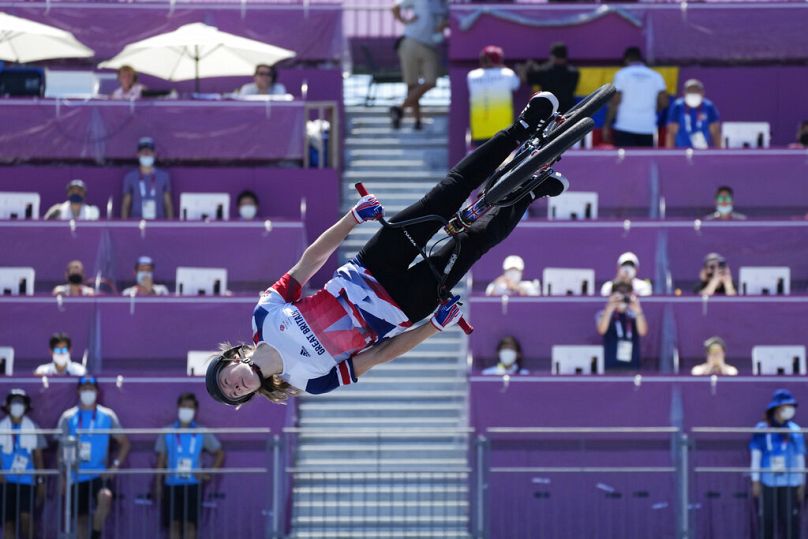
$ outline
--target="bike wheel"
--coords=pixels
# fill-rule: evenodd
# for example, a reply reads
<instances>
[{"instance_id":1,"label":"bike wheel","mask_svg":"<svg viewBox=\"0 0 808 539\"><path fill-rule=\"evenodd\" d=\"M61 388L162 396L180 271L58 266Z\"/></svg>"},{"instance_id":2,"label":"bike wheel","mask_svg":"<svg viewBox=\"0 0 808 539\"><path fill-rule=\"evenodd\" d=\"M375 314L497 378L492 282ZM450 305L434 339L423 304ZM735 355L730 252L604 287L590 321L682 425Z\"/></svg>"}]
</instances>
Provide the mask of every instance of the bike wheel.
<instances>
[{"instance_id":1,"label":"bike wheel","mask_svg":"<svg viewBox=\"0 0 808 539\"><path fill-rule=\"evenodd\" d=\"M603 85L594 92L590 94L564 114L566 121L545 133L544 140L545 145L560 136L583 118L591 117L612 98L616 91L615 87L608 83Z\"/></svg>"},{"instance_id":2,"label":"bike wheel","mask_svg":"<svg viewBox=\"0 0 808 539\"><path fill-rule=\"evenodd\" d=\"M540 169L553 163L567 150L589 133L594 127L594 121L590 118L586 117L571 125L549 143L539 149L535 150L516 167L503 176L494 184L482 194L481 198L485 204L496 205L510 195L519 189Z\"/></svg>"}]
</instances>

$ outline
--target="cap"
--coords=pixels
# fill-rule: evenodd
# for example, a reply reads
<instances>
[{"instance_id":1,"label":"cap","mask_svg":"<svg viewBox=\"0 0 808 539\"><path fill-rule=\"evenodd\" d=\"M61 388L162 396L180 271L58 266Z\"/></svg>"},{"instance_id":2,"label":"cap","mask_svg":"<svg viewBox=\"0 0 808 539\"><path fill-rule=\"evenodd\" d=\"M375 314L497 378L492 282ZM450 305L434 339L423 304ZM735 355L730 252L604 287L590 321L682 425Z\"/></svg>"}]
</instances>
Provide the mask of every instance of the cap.
<instances>
[{"instance_id":1,"label":"cap","mask_svg":"<svg viewBox=\"0 0 808 539\"><path fill-rule=\"evenodd\" d=\"M67 185L66 190L68 191L72 188L76 187L80 188L86 192L87 190L86 184L80 179L72 179Z\"/></svg>"},{"instance_id":2,"label":"cap","mask_svg":"<svg viewBox=\"0 0 808 539\"><path fill-rule=\"evenodd\" d=\"M96 377L91 375L87 375L79 378L78 382L78 386L80 387L87 384L90 384L97 387L98 383Z\"/></svg>"},{"instance_id":3,"label":"cap","mask_svg":"<svg viewBox=\"0 0 808 539\"><path fill-rule=\"evenodd\" d=\"M148 136L144 137L141 137L138 141L137 147L138 151L144 149L148 149L155 150L155 142L153 138Z\"/></svg>"},{"instance_id":4,"label":"cap","mask_svg":"<svg viewBox=\"0 0 808 539\"><path fill-rule=\"evenodd\" d=\"M688 79L684 84L684 89L691 87L696 87L702 90L704 89L704 86L702 82L697 79Z\"/></svg>"},{"instance_id":5,"label":"cap","mask_svg":"<svg viewBox=\"0 0 808 539\"><path fill-rule=\"evenodd\" d=\"M21 398L24 402L27 410L30 410L31 401L29 396L25 390L20 388L12 388L6 396L4 405L2 406L2 410L9 414L9 409L11 402L14 398Z\"/></svg>"},{"instance_id":6,"label":"cap","mask_svg":"<svg viewBox=\"0 0 808 539\"><path fill-rule=\"evenodd\" d=\"M619 256L617 264L620 266L629 263L633 264L635 267L639 267L639 261L637 256L632 252L625 252Z\"/></svg>"},{"instance_id":7,"label":"cap","mask_svg":"<svg viewBox=\"0 0 808 539\"><path fill-rule=\"evenodd\" d=\"M492 45L488 45L481 50L480 56L489 59L490 62L495 65L502 65L504 62L504 53L502 48L498 46Z\"/></svg>"},{"instance_id":8,"label":"cap","mask_svg":"<svg viewBox=\"0 0 808 539\"><path fill-rule=\"evenodd\" d=\"M254 393L246 395L238 399L232 399L224 395L219 385L218 378L220 371L227 365L229 360L238 359L243 345L237 345L226 350L214 357L210 362L206 371L206 387L207 391L214 400L230 406L238 406L247 402L253 397Z\"/></svg>"},{"instance_id":9,"label":"cap","mask_svg":"<svg viewBox=\"0 0 808 539\"><path fill-rule=\"evenodd\" d=\"M505 258L503 262L503 270L516 269L520 271L524 271L524 261L520 256L516 255L510 255Z\"/></svg>"},{"instance_id":10,"label":"cap","mask_svg":"<svg viewBox=\"0 0 808 539\"><path fill-rule=\"evenodd\" d=\"M724 261L725 261L725 258L721 255L717 253L713 252L707 254L704 258L704 262L705 266L709 261L715 260L719 262Z\"/></svg>"},{"instance_id":11,"label":"cap","mask_svg":"<svg viewBox=\"0 0 808 539\"><path fill-rule=\"evenodd\" d=\"M771 402L767 405L767 411L785 405L791 405L796 406L798 405L797 401L793 395L789 390L785 389L778 389L774 391Z\"/></svg>"},{"instance_id":12,"label":"cap","mask_svg":"<svg viewBox=\"0 0 808 539\"><path fill-rule=\"evenodd\" d=\"M152 258L148 256L140 256L137 260L136 266L145 265L147 265L154 266L154 262Z\"/></svg>"},{"instance_id":13,"label":"cap","mask_svg":"<svg viewBox=\"0 0 808 539\"><path fill-rule=\"evenodd\" d=\"M704 341L705 350L709 350L710 347L717 344L717 345L721 346L722 349L726 351L726 343L721 337L717 336L713 336Z\"/></svg>"}]
</instances>

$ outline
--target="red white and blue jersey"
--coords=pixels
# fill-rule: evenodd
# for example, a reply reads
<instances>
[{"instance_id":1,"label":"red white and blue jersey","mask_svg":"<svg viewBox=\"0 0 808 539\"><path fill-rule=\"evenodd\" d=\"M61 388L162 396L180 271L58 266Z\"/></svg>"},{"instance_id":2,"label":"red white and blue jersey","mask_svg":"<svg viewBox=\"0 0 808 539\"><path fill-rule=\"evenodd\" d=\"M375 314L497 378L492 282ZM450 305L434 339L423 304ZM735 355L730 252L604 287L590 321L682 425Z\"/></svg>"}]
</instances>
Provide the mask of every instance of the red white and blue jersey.
<instances>
[{"instance_id":1,"label":"red white and blue jersey","mask_svg":"<svg viewBox=\"0 0 808 539\"><path fill-rule=\"evenodd\" d=\"M383 340L399 334L411 326L411 322L371 273L354 260L339 268L323 289L308 297L301 298L301 285L287 273L263 293L253 313L252 322L254 343L265 342L278 351L283 361L283 371L280 376L284 381L297 388L313 394L325 393L344 385L357 382L351 358L358 352Z\"/></svg>"}]
</instances>

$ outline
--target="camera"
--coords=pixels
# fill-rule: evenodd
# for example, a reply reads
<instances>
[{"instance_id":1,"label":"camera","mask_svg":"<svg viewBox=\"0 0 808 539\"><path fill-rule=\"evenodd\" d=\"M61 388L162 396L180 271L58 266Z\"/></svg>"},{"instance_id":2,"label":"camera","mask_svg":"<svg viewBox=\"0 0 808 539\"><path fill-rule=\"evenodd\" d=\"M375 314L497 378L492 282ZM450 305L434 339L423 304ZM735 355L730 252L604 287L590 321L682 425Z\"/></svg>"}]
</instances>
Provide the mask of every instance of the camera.
<instances>
[{"instance_id":1,"label":"camera","mask_svg":"<svg viewBox=\"0 0 808 539\"><path fill-rule=\"evenodd\" d=\"M726 260L722 259L720 259L717 264L717 265L719 269L723 269L727 267L727 265Z\"/></svg>"},{"instance_id":2,"label":"camera","mask_svg":"<svg viewBox=\"0 0 808 539\"><path fill-rule=\"evenodd\" d=\"M627 294L623 294L622 298L622 302L626 304L630 304L631 302L631 296Z\"/></svg>"}]
</instances>

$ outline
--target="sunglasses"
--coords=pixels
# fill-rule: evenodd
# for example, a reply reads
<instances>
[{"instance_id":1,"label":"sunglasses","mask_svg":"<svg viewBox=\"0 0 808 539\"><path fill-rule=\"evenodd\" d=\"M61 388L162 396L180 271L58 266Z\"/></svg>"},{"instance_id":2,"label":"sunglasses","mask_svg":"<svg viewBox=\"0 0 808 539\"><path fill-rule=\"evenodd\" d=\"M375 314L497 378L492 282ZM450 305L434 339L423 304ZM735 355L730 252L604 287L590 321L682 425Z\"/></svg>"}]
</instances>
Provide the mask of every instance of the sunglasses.
<instances>
[{"instance_id":1,"label":"sunglasses","mask_svg":"<svg viewBox=\"0 0 808 539\"><path fill-rule=\"evenodd\" d=\"M719 202L732 202L733 199L732 196L726 195L718 195L720 196L716 196L716 201Z\"/></svg>"}]
</instances>

